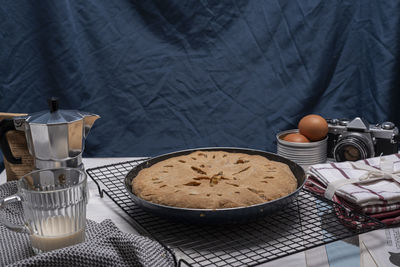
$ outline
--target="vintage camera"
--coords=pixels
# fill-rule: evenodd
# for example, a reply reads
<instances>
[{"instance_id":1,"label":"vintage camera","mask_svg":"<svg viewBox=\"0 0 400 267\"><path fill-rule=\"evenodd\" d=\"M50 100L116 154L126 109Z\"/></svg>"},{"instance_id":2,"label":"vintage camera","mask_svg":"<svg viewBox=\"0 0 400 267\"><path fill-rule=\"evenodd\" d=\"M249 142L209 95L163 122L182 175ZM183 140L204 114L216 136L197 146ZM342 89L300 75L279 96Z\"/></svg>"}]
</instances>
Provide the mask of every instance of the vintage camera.
<instances>
[{"instance_id":1,"label":"vintage camera","mask_svg":"<svg viewBox=\"0 0 400 267\"><path fill-rule=\"evenodd\" d=\"M362 118L357 117L353 120L341 119L327 119L329 129L328 134L327 154L328 158L334 158L337 162L348 161L355 161L376 156L392 154L398 152L399 131L392 122L386 122L379 124L371 125Z\"/></svg>"}]
</instances>

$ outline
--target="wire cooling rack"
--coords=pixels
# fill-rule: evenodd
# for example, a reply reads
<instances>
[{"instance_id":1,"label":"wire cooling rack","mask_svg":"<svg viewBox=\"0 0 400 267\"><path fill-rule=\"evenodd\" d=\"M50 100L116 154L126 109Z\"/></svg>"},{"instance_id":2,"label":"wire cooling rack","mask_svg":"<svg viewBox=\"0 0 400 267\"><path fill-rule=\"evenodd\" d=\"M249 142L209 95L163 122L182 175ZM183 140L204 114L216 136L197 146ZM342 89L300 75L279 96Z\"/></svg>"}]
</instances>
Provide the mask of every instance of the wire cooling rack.
<instances>
[{"instance_id":1,"label":"wire cooling rack","mask_svg":"<svg viewBox=\"0 0 400 267\"><path fill-rule=\"evenodd\" d=\"M152 215L144 211L133 202L126 191L124 184L124 177L129 171L144 160L134 160L90 169L86 171L97 185L101 197L105 194L109 197L136 222L137 230L143 234L149 235L174 252L179 266L253 266L309 249L366 232L384 227L383 223L364 215L351 212L336 203L324 199L310 192L303 189L295 201L282 210L271 215L250 223L238 225L208 226L181 224L163 219ZM344 220L342 214L346 215Z\"/></svg>"}]
</instances>

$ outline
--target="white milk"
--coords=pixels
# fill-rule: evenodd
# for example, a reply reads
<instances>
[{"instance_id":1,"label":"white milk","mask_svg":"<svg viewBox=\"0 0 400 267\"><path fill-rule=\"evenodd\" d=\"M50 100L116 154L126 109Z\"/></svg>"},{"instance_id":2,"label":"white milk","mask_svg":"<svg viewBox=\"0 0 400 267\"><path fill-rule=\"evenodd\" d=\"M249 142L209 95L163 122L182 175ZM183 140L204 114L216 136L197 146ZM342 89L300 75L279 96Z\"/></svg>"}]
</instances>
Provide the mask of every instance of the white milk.
<instances>
[{"instance_id":1,"label":"white milk","mask_svg":"<svg viewBox=\"0 0 400 267\"><path fill-rule=\"evenodd\" d=\"M74 224L74 220L68 217L60 216L51 217L44 221L42 221L42 224L36 222L36 224L41 231L37 234L30 235L31 244L34 248L39 250L43 252L61 248L73 245L85 241L85 231L84 227L75 231L76 227Z\"/></svg>"}]
</instances>

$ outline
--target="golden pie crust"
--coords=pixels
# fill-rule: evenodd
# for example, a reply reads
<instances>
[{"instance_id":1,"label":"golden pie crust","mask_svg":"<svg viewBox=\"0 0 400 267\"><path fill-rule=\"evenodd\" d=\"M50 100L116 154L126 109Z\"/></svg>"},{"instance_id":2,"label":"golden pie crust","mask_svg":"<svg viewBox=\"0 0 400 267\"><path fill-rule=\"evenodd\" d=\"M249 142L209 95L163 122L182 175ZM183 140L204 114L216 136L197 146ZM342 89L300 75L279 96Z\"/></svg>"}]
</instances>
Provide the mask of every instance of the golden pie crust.
<instances>
[{"instance_id":1,"label":"golden pie crust","mask_svg":"<svg viewBox=\"0 0 400 267\"><path fill-rule=\"evenodd\" d=\"M215 209L241 207L267 202L287 195L295 191L297 187L297 180L288 166L284 163L273 161L261 156L238 153L231 153L223 151L197 151L187 155L174 157L157 163L148 168L141 170L132 182L132 190L138 197L151 202L174 207L205 209Z\"/></svg>"}]
</instances>

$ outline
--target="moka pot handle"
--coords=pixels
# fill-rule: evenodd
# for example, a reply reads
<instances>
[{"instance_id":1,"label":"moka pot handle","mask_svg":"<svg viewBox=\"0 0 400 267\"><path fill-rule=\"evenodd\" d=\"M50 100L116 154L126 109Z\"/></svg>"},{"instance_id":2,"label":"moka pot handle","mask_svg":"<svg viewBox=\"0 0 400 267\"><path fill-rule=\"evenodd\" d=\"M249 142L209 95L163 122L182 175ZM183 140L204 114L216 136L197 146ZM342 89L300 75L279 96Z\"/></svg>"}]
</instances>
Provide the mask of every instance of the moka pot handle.
<instances>
[{"instance_id":1,"label":"moka pot handle","mask_svg":"<svg viewBox=\"0 0 400 267\"><path fill-rule=\"evenodd\" d=\"M18 158L14 157L11 151L7 137L6 133L11 130L16 130L13 119L5 119L0 122L0 146L4 156L7 161L12 164L22 164L22 162L21 158Z\"/></svg>"}]
</instances>

